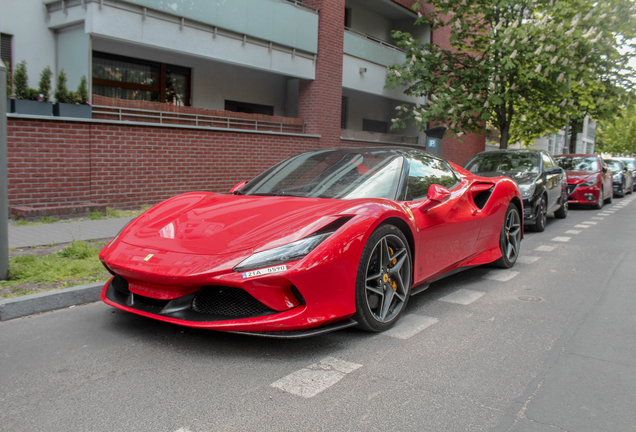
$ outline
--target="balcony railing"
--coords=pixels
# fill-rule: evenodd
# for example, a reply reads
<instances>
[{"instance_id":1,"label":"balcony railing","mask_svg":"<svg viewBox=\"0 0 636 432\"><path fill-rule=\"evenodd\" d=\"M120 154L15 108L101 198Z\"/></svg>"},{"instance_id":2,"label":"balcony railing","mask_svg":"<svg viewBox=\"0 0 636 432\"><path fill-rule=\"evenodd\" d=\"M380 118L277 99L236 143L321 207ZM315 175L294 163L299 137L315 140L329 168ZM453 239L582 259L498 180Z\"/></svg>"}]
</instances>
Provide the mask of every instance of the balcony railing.
<instances>
[{"instance_id":1,"label":"balcony railing","mask_svg":"<svg viewBox=\"0 0 636 432\"><path fill-rule=\"evenodd\" d=\"M385 66L404 63L405 59L405 51L391 44L369 35L345 27L344 40L344 53Z\"/></svg>"},{"instance_id":2,"label":"balcony railing","mask_svg":"<svg viewBox=\"0 0 636 432\"><path fill-rule=\"evenodd\" d=\"M301 134L305 134L305 124L299 124L244 118L197 114L142 109L100 105L93 105L92 115L94 119L139 122L216 128L237 129L246 130Z\"/></svg>"}]
</instances>

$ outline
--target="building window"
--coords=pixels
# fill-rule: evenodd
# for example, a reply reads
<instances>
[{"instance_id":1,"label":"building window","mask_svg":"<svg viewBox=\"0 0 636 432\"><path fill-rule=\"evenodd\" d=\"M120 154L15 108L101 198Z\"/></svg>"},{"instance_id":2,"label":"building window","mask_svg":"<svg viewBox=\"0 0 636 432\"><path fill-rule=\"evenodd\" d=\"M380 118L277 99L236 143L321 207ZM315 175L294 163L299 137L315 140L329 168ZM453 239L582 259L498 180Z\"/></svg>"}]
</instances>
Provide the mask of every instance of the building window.
<instances>
[{"instance_id":1,"label":"building window","mask_svg":"<svg viewBox=\"0 0 636 432\"><path fill-rule=\"evenodd\" d=\"M2 33L0 36L0 43L1 61L8 63L9 68L8 72L12 70L12 35Z\"/></svg>"},{"instance_id":2,"label":"building window","mask_svg":"<svg viewBox=\"0 0 636 432\"><path fill-rule=\"evenodd\" d=\"M341 110L341 129L347 129L347 122L348 102L348 97L342 97Z\"/></svg>"},{"instance_id":3,"label":"building window","mask_svg":"<svg viewBox=\"0 0 636 432\"><path fill-rule=\"evenodd\" d=\"M363 131L379 133L388 133L388 122L380 121L375 120L363 119L363 123L362 128Z\"/></svg>"},{"instance_id":4,"label":"building window","mask_svg":"<svg viewBox=\"0 0 636 432\"><path fill-rule=\"evenodd\" d=\"M250 103L227 100L225 102L225 110L229 111L254 114L259 114L273 116L274 114L274 107L272 106L262 105Z\"/></svg>"},{"instance_id":5,"label":"building window","mask_svg":"<svg viewBox=\"0 0 636 432\"><path fill-rule=\"evenodd\" d=\"M556 139L557 138L556 135L552 134L548 137L548 152L552 155L556 154L555 153Z\"/></svg>"},{"instance_id":6,"label":"building window","mask_svg":"<svg viewBox=\"0 0 636 432\"><path fill-rule=\"evenodd\" d=\"M93 93L98 95L115 98L131 100L138 100L162 102L184 106L190 106L190 69L178 66L142 60L99 52L93 52L93 70L92 75Z\"/></svg>"},{"instance_id":7,"label":"building window","mask_svg":"<svg viewBox=\"0 0 636 432\"><path fill-rule=\"evenodd\" d=\"M350 28L351 26L351 8L345 8L344 23L345 28Z\"/></svg>"}]
</instances>

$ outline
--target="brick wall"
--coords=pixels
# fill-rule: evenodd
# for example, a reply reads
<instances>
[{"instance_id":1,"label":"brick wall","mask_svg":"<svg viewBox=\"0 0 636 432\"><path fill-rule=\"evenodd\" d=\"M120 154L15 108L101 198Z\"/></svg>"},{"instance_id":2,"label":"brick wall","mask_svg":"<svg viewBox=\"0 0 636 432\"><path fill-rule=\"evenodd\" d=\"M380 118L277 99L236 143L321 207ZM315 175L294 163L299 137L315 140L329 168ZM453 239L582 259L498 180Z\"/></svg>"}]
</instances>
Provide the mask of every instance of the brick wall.
<instances>
[{"instance_id":1,"label":"brick wall","mask_svg":"<svg viewBox=\"0 0 636 432\"><path fill-rule=\"evenodd\" d=\"M54 204L65 205L91 201L122 209L136 208L144 204L152 204L181 193L202 190L217 192L226 192L239 181L248 180L281 160L300 152L333 146L316 137L291 136L154 126L113 124L98 122L78 122L32 119L18 119L9 117L7 137L8 147L8 190L10 206ZM372 146L378 143L337 143L341 147Z\"/></svg>"}]
</instances>

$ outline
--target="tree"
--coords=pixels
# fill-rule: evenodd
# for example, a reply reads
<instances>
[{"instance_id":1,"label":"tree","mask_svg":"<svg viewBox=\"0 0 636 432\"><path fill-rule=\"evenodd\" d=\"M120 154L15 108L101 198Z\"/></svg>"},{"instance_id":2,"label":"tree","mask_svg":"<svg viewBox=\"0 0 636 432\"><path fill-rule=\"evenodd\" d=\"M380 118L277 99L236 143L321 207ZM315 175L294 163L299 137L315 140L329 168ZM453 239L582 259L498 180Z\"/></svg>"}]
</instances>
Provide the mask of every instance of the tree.
<instances>
[{"instance_id":1,"label":"tree","mask_svg":"<svg viewBox=\"0 0 636 432\"><path fill-rule=\"evenodd\" d=\"M47 66L42 72L40 77L39 88L39 100L43 101L48 102L50 97L52 73L51 69Z\"/></svg>"},{"instance_id":2,"label":"tree","mask_svg":"<svg viewBox=\"0 0 636 432\"><path fill-rule=\"evenodd\" d=\"M446 26L452 30L449 50L434 44L424 44L414 39L407 33L397 31L392 34L399 39L398 45L407 51L407 62L402 65L391 66L387 79L387 87L406 86L405 94L429 98L424 106L401 106L393 128L403 127L408 120L414 120L420 129L425 129L428 123L444 123L456 134L482 132L487 125L499 130L501 148L507 148L509 141L528 140L562 128L574 111L571 80L588 59L578 58L579 52L588 50L588 44L604 43L606 39L595 25L606 18L610 24L616 20L613 3L594 3L590 0L502 0L495 2L487 0L427 0L436 10L430 17L420 16L417 23L429 22L434 30ZM625 0L625 10L634 11L634 0ZM594 66L589 75L596 79Z\"/></svg>"},{"instance_id":3,"label":"tree","mask_svg":"<svg viewBox=\"0 0 636 432\"><path fill-rule=\"evenodd\" d=\"M597 148L608 153L628 155L636 155L636 105L630 105L622 108L619 115L612 119L600 123L597 132Z\"/></svg>"}]
</instances>

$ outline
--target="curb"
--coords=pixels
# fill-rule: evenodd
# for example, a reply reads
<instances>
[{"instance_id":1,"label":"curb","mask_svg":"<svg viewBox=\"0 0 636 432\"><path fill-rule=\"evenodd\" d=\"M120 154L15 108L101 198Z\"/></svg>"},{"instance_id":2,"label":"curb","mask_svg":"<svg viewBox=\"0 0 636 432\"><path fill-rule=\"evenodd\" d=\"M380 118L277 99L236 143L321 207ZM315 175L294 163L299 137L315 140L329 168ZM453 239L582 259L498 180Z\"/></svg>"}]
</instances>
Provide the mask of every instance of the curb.
<instances>
[{"instance_id":1,"label":"curb","mask_svg":"<svg viewBox=\"0 0 636 432\"><path fill-rule=\"evenodd\" d=\"M0 300L0 321L6 321L12 319L63 308L81 304L99 301L100 297L101 291L106 281L55 290L2 300Z\"/></svg>"}]
</instances>

